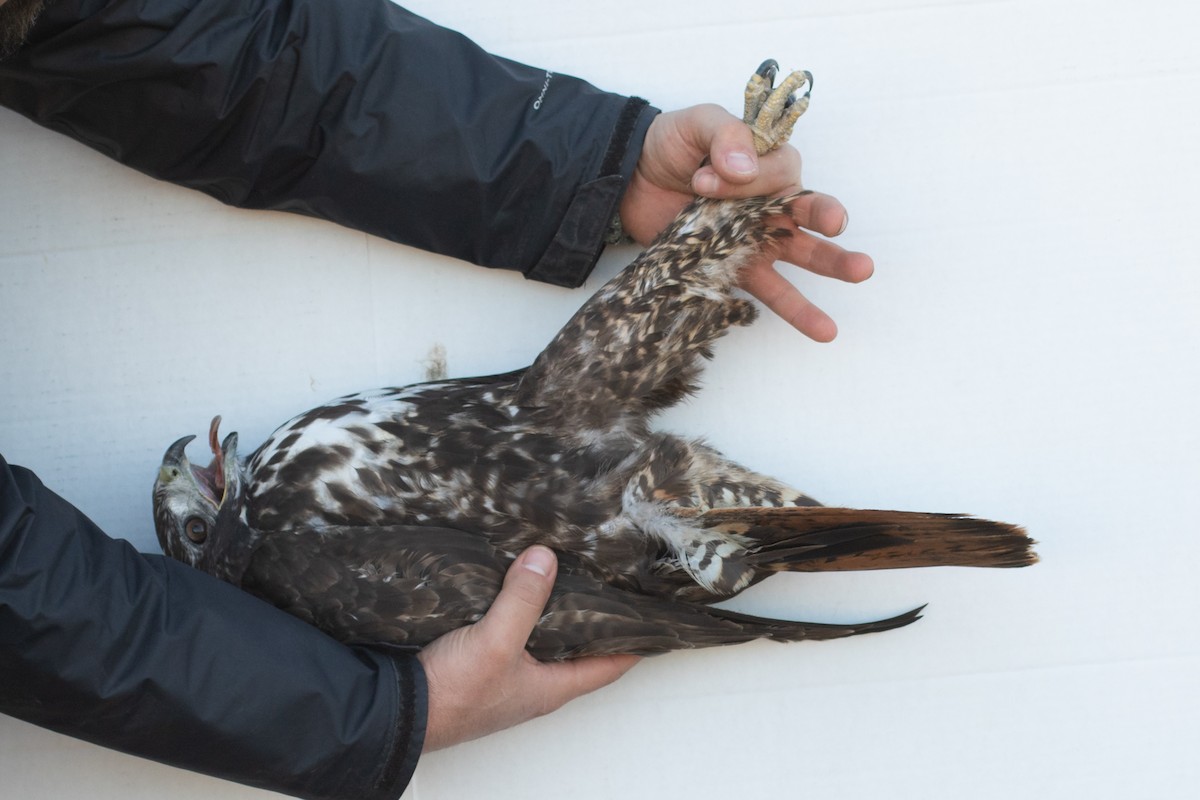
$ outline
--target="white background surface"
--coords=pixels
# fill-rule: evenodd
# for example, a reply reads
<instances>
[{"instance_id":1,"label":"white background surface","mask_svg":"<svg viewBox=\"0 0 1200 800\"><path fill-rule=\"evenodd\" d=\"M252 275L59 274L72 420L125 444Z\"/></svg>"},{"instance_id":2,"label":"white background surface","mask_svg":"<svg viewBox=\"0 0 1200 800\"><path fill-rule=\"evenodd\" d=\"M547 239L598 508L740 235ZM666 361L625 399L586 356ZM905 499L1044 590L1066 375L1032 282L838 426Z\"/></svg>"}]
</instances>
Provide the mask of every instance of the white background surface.
<instances>
[{"instance_id":1,"label":"white background surface","mask_svg":"<svg viewBox=\"0 0 1200 800\"><path fill-rule=\"evenodd\" d=\"M874 255L878 274L860 287L794 277L841 325L836 344L813 345L771 318L723 340L702 394L662 425L707 436L731 456L788 480L830 504L969 512L1025 524L1039 541L1043 564L1021 571L938 570L774 578L736 603L750 612L838 622L885 615L929 601L925 620L898 632L829 643L745 646L652 659L608 689L518 729L424 758L406 798L608 797L1003 798L1188 798L1197 794L1200 539L1196 530L1200 383L1199 56L1194 42L1200 16L1192 2L906 2L854 0L753 4L701 0L570 5L549 1L415 3L410 7L469 34L490 50L674 108L711 100L737 110L744 75L767 55L816 75L813 103L795 138L806 158L806 184L841 197L853 215L843 243ZM148 490L165 446L184 433L202 433L215 412L251 448L290 415L345 392L419 380L431 346L444 346L452 376L524 366L590 292L634 254L610 251L586 289L570 292L438 258L309 219L228 209L201 195L155 182L0 110L0 447L110 531L153 550ZM0 767L4 798L254 798L266 794L123 756L0 717Z\"/></svg>"}]
</instances>

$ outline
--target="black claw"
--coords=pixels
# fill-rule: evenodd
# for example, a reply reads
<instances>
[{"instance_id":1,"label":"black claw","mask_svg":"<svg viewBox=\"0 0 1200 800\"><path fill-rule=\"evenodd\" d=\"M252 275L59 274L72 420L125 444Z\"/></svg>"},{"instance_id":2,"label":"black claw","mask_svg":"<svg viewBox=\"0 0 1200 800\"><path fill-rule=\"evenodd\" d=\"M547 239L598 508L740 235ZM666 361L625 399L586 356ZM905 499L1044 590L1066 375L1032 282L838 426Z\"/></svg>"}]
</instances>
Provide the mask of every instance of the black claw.
<instances>
[{"instance_id":1,"label":"black claw","mask_svg":"<svg viewBox=\"0 0 1200 800\"><path fill-rule=\"evenodd\" d=\"M779 69L779 64L773 59L767 59L756 69L756 74L767 80L769 84L773 85L774 81Z\"/></svg>"},{"instance_id":2,"label":"black claw","mask_svg":"<svg viewBox=\"0 0 1200 800\"><path fill-rule=\"evenodd\" d=\"M810 96L812 88L812 77L811 73L805 70L806 81L804 85L804 91L801 95L794 92L790 94L784 103L784 108L786 109L793 105L799 100Z\"/></svg>"}]
</instances>

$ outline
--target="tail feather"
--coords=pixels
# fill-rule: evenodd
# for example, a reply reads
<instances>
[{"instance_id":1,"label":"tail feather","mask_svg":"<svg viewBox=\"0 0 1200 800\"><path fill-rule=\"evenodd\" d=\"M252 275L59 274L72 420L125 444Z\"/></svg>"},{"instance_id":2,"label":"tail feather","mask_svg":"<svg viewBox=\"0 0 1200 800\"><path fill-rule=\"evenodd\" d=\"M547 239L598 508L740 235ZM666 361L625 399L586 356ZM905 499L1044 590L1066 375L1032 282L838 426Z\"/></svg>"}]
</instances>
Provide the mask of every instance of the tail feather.
<instances>
[{"instance_id":1,"label":"tail feather","mask_svg":"<svg viewBox=\"0 0 1200 800\"><path fill-rule=\"evenodd\" d=\"M1034 543L1019 526L964 515L819 507L721 508L705 512L698 520L703 526L749 538L750 560L762 571L842 571L934 566L1020 567L1037 563Z\"/></svg>"}]
</instances>

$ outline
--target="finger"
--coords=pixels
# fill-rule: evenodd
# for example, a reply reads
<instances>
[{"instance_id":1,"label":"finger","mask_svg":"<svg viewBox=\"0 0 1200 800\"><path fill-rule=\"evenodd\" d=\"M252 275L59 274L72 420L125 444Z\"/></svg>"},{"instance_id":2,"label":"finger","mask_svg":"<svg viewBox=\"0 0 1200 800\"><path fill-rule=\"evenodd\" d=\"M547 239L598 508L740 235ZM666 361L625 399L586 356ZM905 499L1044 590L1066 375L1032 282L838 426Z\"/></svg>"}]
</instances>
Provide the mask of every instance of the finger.
<instances>
[{"instance_id":1,"label":"finger","mask_svg":"<svg viewBox=\"0 0 1200 800\"><path fill-rule=\"evenodd\" d=\"M718 105L704 104L685 109L673 117L679 135L693 152L702 154L704 162L709 165L708 170L722 181L734 184L744 184L753 180L759 174L759 162L750 128Z\"/></svg>"},{"instance_id":2,"label":"finger","mask_svg":"<svg viewBox=\"0 0 1200 800\"><path fill-rule=\"evenodd\" d=\"M578 697L596 690L613 682L641 660L639 656L625 655L583 657L560 663L543 665L544 675L543 696L548 704L547 711L553 710Z\"/></svg>"},{"instance_id":3,"label":"finger","mask_svg":"<svg viewBox=\"0 0 1200 800\"><path fill-rule=\"evenodd\" d=\"M476 625L476 630L494 646L504 651L521 652L541 616L554 583L556 572L556 557L551 549L541 546L532 546L522 553L509 568L501 590L487 613Z\"/></svg>"},{"instance_id":4,"label":"finger","mask_svg":"<svg viewBox=\"0 0 1200 800\"><path fill-rule=\"evenodd\" d=\"M831 237L840 235L848 225L848 214L842 203L833 196L817 192L811 192L798 198L789 205L790 216L798 226Z\"/></svg>"},{"instance_id":5,"label":"finger","mask_svg":"<svg viewBox=\"0 0 1200 800\"><path fill-rule=\"evenodd\" d=\"M577 695L593 691L611 683L621 676L640 661L642 657L631 655L614 655L610 656L596 656L577 659L566 663L573 671L572 680L573 688Z\"/></svg>"},{"instance_id":6,"label":"finger","mask_svg":"<svg viewBox=\"0 0 1200 800\"><path fill-rule=\"evenodd\" d=\"M697 194L718 199L734 199L759 196L769 196L800 189L801 158L798 150L788 144L759 158L757 174L749 180L737 180L732 178L727 170L719 169L717 155L712 156L712 162L699 168L693 176L692 187ZM738 124L748 135L749 130L743 123Z\"/></svg>"},{"instance_id":7,"label":"finger","mask_svg":"<svg viewBox=\"0 0 1200 800\"><path fill-rule=\"evenodd\" d=\"M789 282L771 267L744 272L741 281L742 288L762 302L774 313L805 335L818 342L830 342L837 336L837 324L824 312L812 303Z\"/></svg>"},{"instance_id":8,"label":"finger","mask_svg":"<svg viewBox=\"0 0 1200 800\"><path fill-rule=\"evenodd\" d=\"M775 259L801 267L819 275L851 283L858 283L866 280L873 274L874 268L873 260L864 253L849 251L832 242L811 235L803 231L793 230L790 236L779 241L775 249Z\"/></svg>"},{"instance_id":9,"label":"finger","mask_svg":"<svg viewBox=\"0 0 1200 800\"><path fill-rule=\"evenodd\" d=\"M744 122L723 111L718 118L715 114L710 131L708 152L710 165L721 181L735 185L744 185L752 183L760 174L760 160L755 149L752 132Z\"/></svg>"}]
</instances>

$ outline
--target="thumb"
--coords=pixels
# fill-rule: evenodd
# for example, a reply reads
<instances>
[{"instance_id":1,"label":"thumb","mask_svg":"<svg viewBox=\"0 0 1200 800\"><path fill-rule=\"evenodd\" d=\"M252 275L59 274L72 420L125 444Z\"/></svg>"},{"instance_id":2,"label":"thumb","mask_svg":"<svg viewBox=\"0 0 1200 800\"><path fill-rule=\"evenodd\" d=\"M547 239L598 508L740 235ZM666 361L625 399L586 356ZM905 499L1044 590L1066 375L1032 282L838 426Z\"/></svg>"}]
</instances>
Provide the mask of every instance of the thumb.
<instances>
[{"instance_id":1,"label":"thumb","mask_svg":"<svg viewBox=\"0 0 1200 800\"><path fill-rule=\"evenodd\" d=\"M741 120L728 116L724 123L714 131L710 149L711 165L721 179L734 184L745 184L757 177L759 172L759 165L752 132Z\"/></svg>"},{"instance_id":2,"label":"thumb","mask_svg":"<svg viewBox=\"0 0 1200 800\"><path fill-rule=\"evenodd\" d=\"M703 125L699 126L706 144L707 156L706 163L693 175L692 188L698 193L711 196L754 181L759 175L760 167L752 132L742 121L723 111L718 115L709 115L703 118Z\"/></svg>"},{"instance_id":3,"label":"thumb","mask_svg":"<svg viewBox=\"0 0 1200 800\"><path fill-rule=\"evenodd\" d=\"M556 556L548 547L536 545L524 551L513 563L506 574L502 588L489 610L475 627L496 646L516 652L523 649L533 629L539 621L554 584L557 566Z\"/></svg>"}]
</instances>

